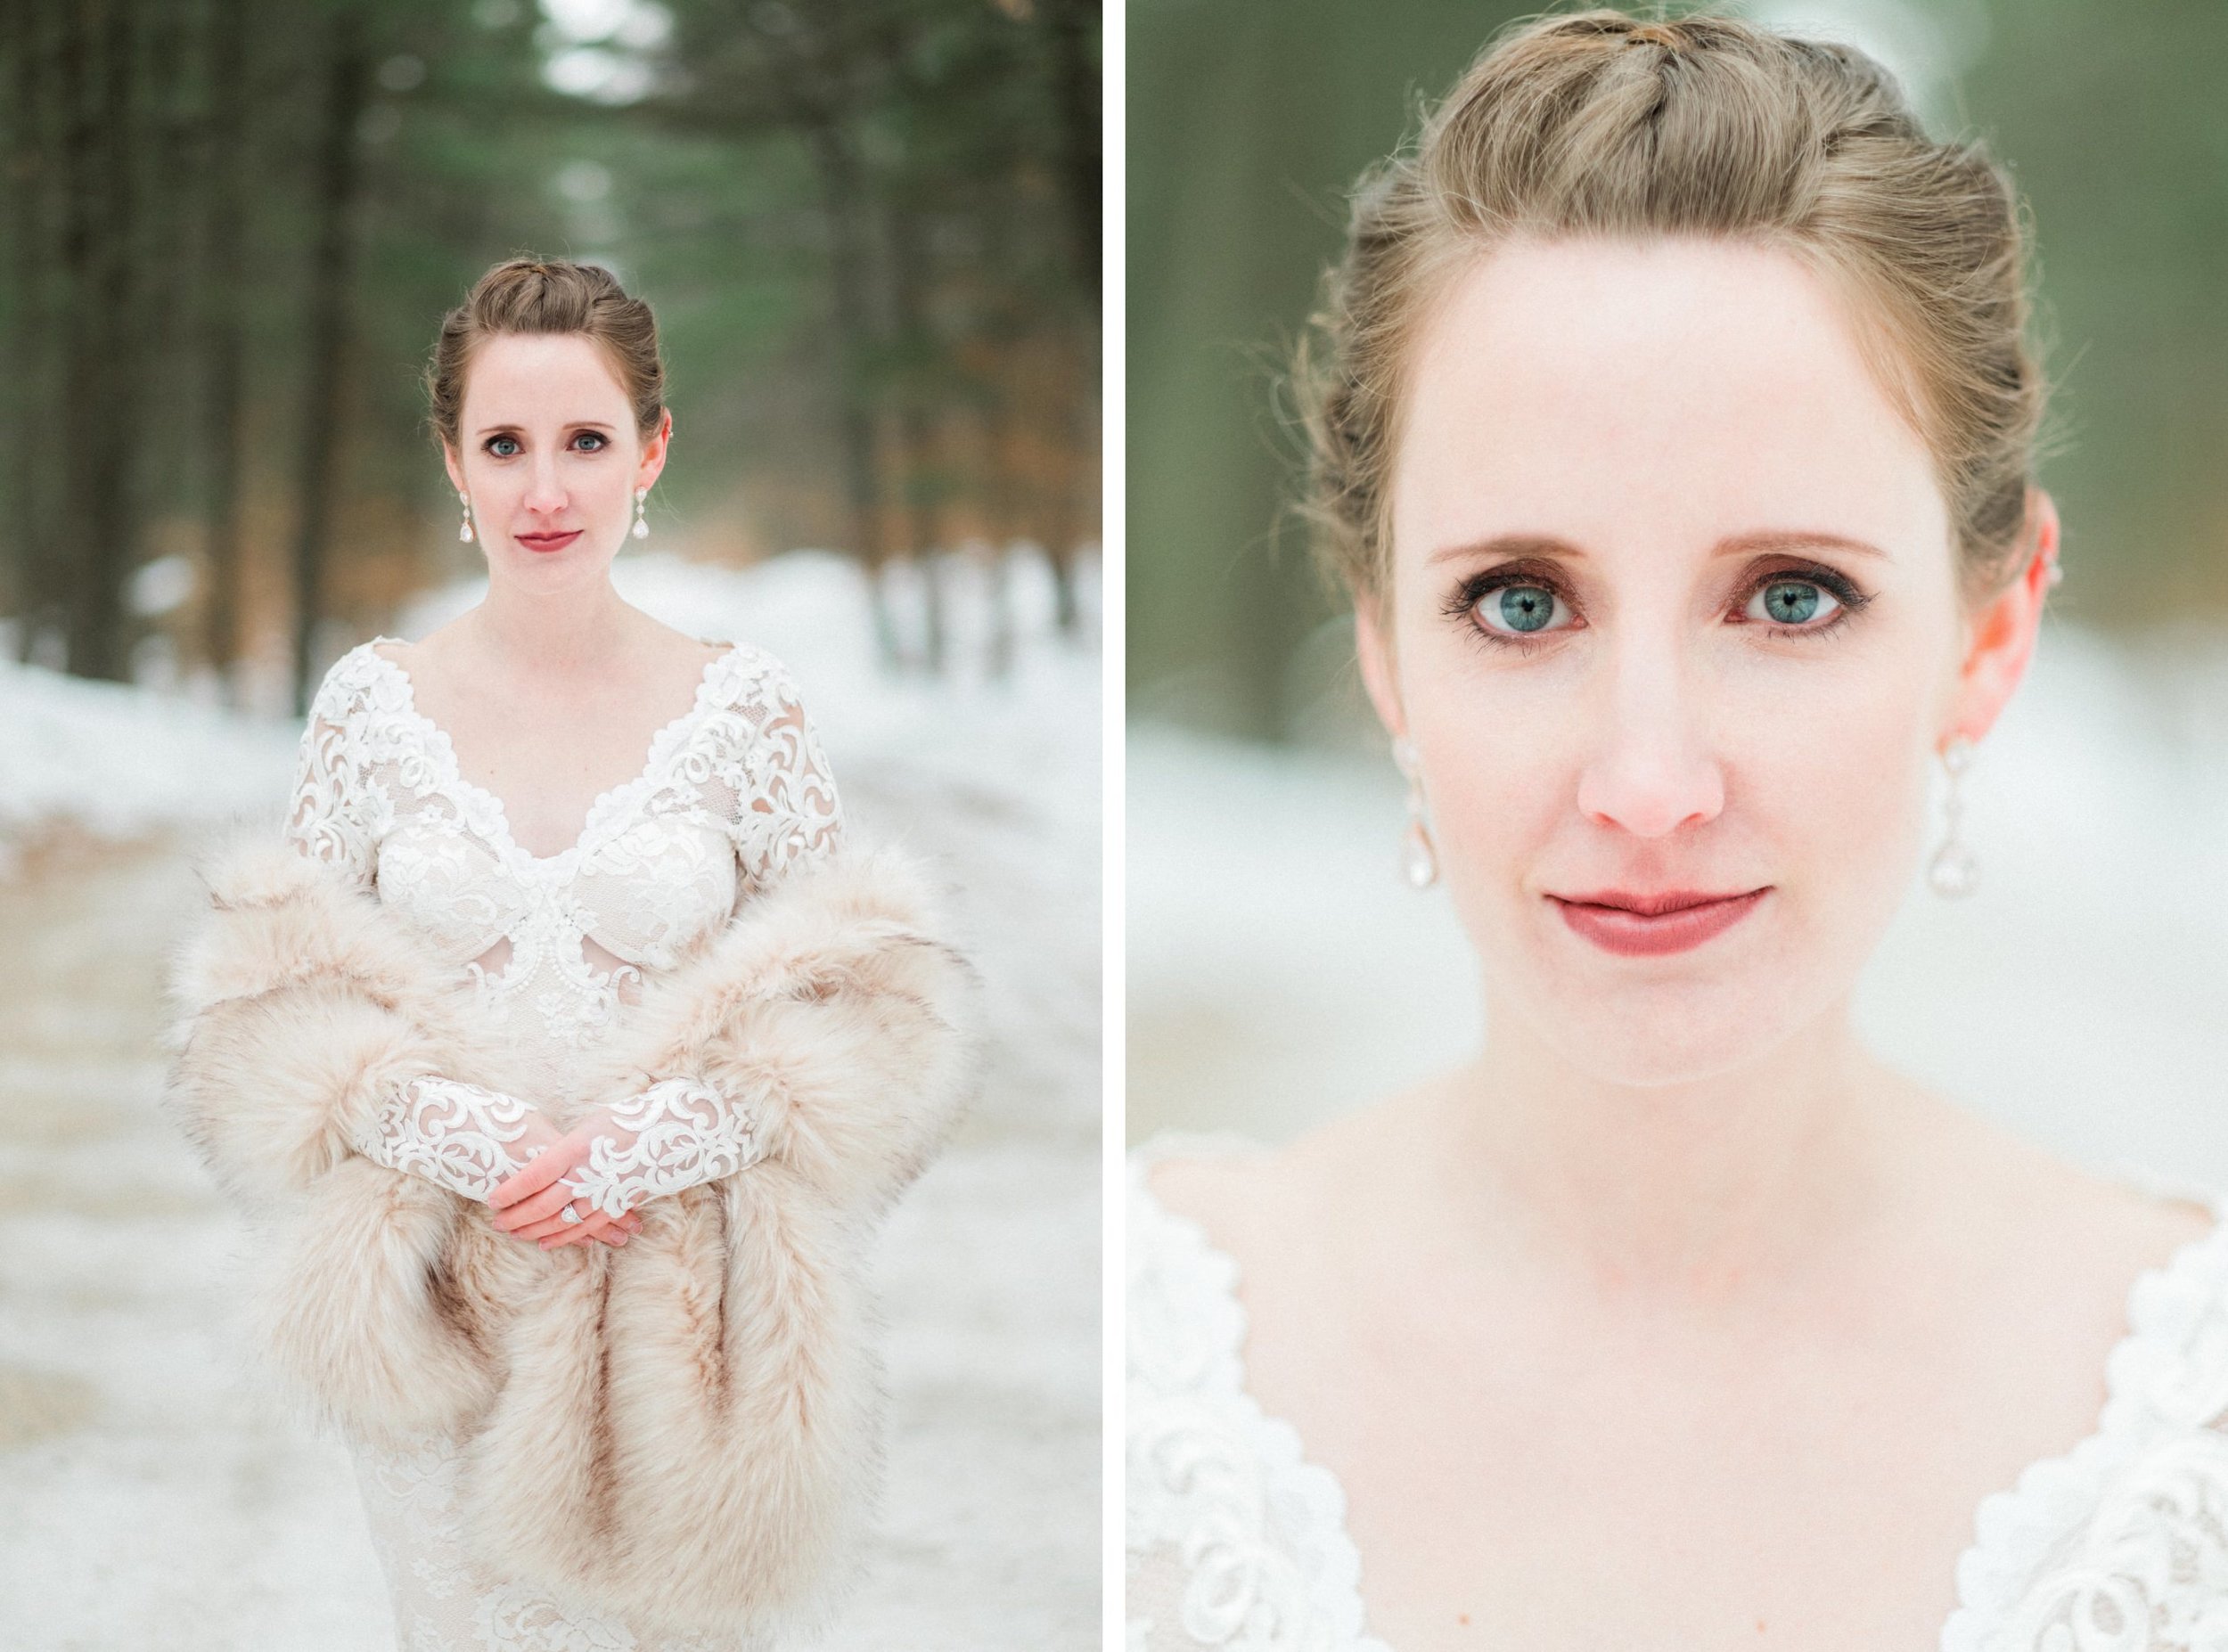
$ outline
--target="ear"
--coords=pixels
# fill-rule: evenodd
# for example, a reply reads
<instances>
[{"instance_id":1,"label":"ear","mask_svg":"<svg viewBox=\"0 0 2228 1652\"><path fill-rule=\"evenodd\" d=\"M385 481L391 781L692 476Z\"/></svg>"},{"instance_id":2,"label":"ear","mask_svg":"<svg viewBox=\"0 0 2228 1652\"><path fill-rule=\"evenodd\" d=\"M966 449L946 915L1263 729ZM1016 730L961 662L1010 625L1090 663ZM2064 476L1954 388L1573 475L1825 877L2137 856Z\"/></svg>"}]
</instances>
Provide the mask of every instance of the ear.
<instances>
[{"instance_id":1,"label":"ear","mask_svg":"<svg viewBox=\"0 0 2228 1652\"><path fill-rule=\"evenodd\" d=\"M2055 581L2061 527L2054 503L2045 492L2030 488L2023 544L2025 561L2014 580L1979 608L1968 621L1966 650L1942 739L1959 737L1977 742L1989 731L2024 675L2032 656L2049 589Z\"/></svg>"},{"instance_id":2,"label":"ear","mask_svg":"<svg viewBox=\"0 0 2228 1652\"><path fill-rule=\"evenodd\" d=\"M636 490L647 489L654 484L665 465L672 429L672 417L669 408L661 412L659 426L644 445L635 484Z\"/></svg>"},{"instance_id":3,"label":"ear","mask_svg":"<svg viewBox=\"0 0 2228 1652\"><path fill-rule=\"evenodd\" d=\"M1364 592L1355 593L1355 620L1357 658L1364 688L1381 723L1395 740L1406 739L1405 712L1401 699L1390 638L1381 617L1387 605Z\"/></svg>"},{"instance_id":4,"label":"ear","mask_svg":"<svg viewBox=\"0 0 2228 1652\"><path fill-rule=\"evenodd\" d=\"M445 467L452 486L460 495L467 491L463 471L461 456L456 448L446 441L441 443Z\"/></svg>"}]
</instances>

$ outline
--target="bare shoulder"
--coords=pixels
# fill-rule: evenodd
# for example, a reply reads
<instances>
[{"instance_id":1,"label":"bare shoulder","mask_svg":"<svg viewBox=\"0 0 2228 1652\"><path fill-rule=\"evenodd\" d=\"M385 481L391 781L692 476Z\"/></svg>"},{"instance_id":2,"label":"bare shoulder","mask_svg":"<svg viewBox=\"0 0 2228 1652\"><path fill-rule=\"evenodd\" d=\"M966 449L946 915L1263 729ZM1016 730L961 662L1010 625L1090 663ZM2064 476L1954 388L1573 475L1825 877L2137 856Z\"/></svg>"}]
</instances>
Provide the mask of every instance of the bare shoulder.
<instances>
[{"instance_id":1,"label":"bare shoulder","mask_svg":"<svg viewBox=\"0 0 2228 1652\"><path fill-rule=\"evenodd\" d=\"M1978 1121L1971 1121L1970 1151L1958 1155L1965 1178L1959 1199L1965 1235L2001 1260L1995 1277L2014 1291L2030 1292L2035 1308L2085 1298L2117 1325L2131 1283L2148 1271L2167 1265L2182 1249L2213 1234L2219 1225L2213 1208L2198 1199L2165 1194L2093 1173Z\"/></svg>"},{"instance_id":2,"label":"bare shoulder","mask_svg":"<svg viewBox=\"0 0 2228 1652\"><path fill-rule=\"evenodd\" d=\"M629 604L639 644L647 651L671 661L700 667L726 652L733 645L728 642L702 637L668 624Z\"/></svg>"},{"instance_id":3,"label":"bare shoulder","mask_svg":"<svg viewBox=\"0 0 2228 1652\"><path fill-rule=\"evenodd\" d=\"M1163 1158L1151 1166L1146 1181L1160 1208L1199 1225L1215 1246L1245 1264L1264 1259L1288 1257L1318 1243L1335 1240L1356 1186L1371 1181L1368 1165L1387 1138L1387 1123L1399 1113L1403 1098L1340 1116L1280 1147Z\"/></svg>"}]
</instances>

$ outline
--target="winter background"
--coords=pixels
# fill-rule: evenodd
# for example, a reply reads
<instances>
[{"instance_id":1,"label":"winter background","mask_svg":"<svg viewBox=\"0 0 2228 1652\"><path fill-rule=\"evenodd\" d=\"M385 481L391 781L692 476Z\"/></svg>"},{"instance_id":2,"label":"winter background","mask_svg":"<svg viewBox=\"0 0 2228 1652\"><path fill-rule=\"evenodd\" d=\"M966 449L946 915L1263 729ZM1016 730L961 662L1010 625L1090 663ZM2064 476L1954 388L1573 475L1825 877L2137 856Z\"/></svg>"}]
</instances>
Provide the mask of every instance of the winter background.
<instances>
[{"instance_id":1,"label":"winter background","mask_svg":"<svg viewBox=\"0 0 2228 1652\"><path fill-rule=\"evenodd\" d=\"M306 1427L254 1373L221 1285L242 1231L158 1108L164 961L198 907L192 847L206 830L246 816L277 822L293 774L297 724L196 705L192 691L100 683L0 664L0 1640L12 1652L374 1652L395 1640L345 1449ZM1094 570L1082 568L1083 626L1063 633L1041 560L952 560L946 570L950 658L942 676L893 675L876 662L864 574L852 560L794 552L738 572L655 554L621 559L614 577L627 600L695 634L758 642L791 667L831 755L855 831L910 843L954 885L955 927L987 981L991 1046L986 1085L962 1134L894 1214L880 1251L891 1381L890 1485L864 1590L827 1644L833 1652L1048 1652L1097 1645L1100 1615L1100 682ZM467 582L420 597L391 629L414 639L478 598Z\"/></svg>"}]
</instances>

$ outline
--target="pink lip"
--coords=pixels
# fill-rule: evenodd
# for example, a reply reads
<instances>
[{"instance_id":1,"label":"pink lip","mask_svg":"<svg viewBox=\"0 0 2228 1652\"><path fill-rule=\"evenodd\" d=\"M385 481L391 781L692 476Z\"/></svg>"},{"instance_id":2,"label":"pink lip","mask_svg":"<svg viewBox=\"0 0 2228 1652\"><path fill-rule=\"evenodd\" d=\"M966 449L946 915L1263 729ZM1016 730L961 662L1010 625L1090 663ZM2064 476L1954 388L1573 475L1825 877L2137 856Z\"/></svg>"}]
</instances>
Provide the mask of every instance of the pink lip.
<instances>
[{"instance_id":1,"label":"pink lip","mask_svg":"<svg viewBox=\"0 0 2228 1652\"><path fill-rule=\"evenodd\" d=\"M1769 891L1768 887L1731 896L1676 890L1644 896L1610 890L1574 897L1550 896L1567 924L1581 936L1613 954L1635 957L1664 956L1689 951L1718 936L1745 918Z\"/></svg>"},{"instance_id":2,"label":"pink lip","mask_svg":"<svg viewBox=\"0 0 2228 1652\"><path fill-rule=\"evenodd\" d=\"M547 553L561 550L579 537L581 530L572 530L568 532L555 533L528 534L514 536L519 543L537 552Z\"/></svg>"}]
</instances>

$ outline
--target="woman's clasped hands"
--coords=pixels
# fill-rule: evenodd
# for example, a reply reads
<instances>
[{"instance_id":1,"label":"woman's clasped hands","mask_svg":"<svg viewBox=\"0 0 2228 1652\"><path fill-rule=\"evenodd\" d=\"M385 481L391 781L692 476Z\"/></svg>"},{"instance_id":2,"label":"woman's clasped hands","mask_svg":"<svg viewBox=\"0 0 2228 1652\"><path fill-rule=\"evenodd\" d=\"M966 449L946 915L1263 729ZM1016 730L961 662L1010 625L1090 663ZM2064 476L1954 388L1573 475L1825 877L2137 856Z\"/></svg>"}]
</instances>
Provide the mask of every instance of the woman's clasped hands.
<instances>
[{"instance_id":1,"label":"woman's clasped hands","mask_svg":"<svg viewBox=\"0 0 2228 1652\"><path fill-rule=\"evenodd\" d=\"M538 1240L545 1250L561 1244L599 1239L618 1247L642 1227L642 1219L629 1211L616 1214L587 1206L567 1173L585 1164L605 1113L597 1108L569 1132L562 1131L538 1111L529 1112L527 1135L515 1145L522 1165L494 1186L487 1198L496 1227L522 1239ZM575 1222L565 1222L561 1213L569 1206L582 1213Z\"/></svg>"},{"instance_id":2,"label":"woman's clasped hands","mask_svg":"<svg viewBox=\"0 0 2228 1652\"><path fill-rule=\"evenodd\" d=\"M546 1143L528 1147L526 1165L495 1186L487 1198L500 1229L521 1238L537 1239L545 1247L608 1235L617 1244L642 1224L631 1213L643 1201L731 1174L760 1157L746 1116L702 1081L671 1077L619 1102L593 1108L569 1132Z\"/></svg>"}]
</instances>

